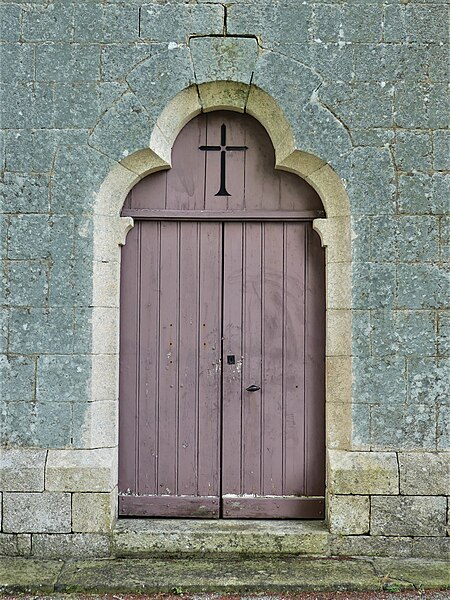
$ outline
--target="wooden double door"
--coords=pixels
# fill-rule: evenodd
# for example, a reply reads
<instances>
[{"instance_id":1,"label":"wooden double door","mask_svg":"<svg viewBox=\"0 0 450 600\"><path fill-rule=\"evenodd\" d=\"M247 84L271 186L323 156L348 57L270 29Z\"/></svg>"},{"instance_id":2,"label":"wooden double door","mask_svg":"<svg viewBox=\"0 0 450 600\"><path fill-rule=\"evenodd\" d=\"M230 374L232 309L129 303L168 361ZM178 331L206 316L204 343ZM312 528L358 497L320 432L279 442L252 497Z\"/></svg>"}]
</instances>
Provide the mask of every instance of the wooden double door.
<instances>
[{"instance_id":1,"label":"wooden double door","mask_svg":"<svg viewBox=\"0 0 450 600\"><path fill-rule=\"evenodd\" d=\"M120 366L119 515L219 518L324 518L324 327L324 253L311 221L290 221L136 220L122 252Z\"/></svg>"}]
</instances>

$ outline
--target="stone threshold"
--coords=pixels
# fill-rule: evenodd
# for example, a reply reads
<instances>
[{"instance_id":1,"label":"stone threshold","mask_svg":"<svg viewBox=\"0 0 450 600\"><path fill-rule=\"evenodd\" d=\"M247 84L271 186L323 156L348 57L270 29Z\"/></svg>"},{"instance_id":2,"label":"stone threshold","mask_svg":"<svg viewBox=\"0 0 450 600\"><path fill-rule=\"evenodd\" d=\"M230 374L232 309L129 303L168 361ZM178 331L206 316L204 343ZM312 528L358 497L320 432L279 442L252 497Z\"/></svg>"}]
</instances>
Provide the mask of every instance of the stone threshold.
<instances>
[{"instance_id":1,"label":"stone threshold","mask_svg":"<svg viewBox=\"0 0 450 600\"><path fill-rule=\"evenodd\" d=\"M330 550L330 535L324 521L266 520L211 520L177 519L119 519L112 533L113 553L116 557L183 556L231 555L262 556L302 555L313 556L326 556Z\"/></svg>"}]
</instances>

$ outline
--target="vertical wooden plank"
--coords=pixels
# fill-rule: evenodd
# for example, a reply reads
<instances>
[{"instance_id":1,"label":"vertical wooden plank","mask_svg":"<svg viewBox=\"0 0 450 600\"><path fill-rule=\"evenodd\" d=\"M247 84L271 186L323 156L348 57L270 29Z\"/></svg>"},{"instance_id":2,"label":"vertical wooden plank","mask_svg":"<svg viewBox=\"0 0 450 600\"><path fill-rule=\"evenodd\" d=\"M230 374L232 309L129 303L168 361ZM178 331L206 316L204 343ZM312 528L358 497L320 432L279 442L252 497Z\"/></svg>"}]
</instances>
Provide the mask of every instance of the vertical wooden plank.
<instances>
[{"instance_id":1,"label":"vertical wooden plank","mask_svg":"<svg viewBox=\"0 0 450 600\"><path fill-rule=\"evenodd\" d=\"M261 444L262 448L261 457L262 461L263 485L262 494L267 495L282 495L283 491L282 475L283 417L282 407L283 399L283 374L284 370L283 357L283 326L284 316L283 312L284 258L283 254L284 244L284 228L283 223L263 223L263 258L261 267L262 271L263 305L262 357L263 363L262 396L263 423Z\"/></svg>"},{"instance_id":2,"label":"vertical wooden plank","mask_svg":"<svg viewBox=\"0 0 450 600\"><path fill-rule=\"evenodd\" d=\"M231 194L227 198L226 210L243 210L245 206L244 202L245 186L245 169L247 157L247 150L234 149L236 150L227 149L226 154L226 179L227 191ZM236 115L236 119L229 119L229 113L222 113L222 123L226 123L226 140L227 148L242 148L246 146L246 120L240 115Z\"/></svg>"},{"instance_id":3,"label":"vertical wooden plank","mask_svg":"<svg viewBox=\"0 0 450 600\"><path fill-rule=\"evenodd\" d=\"M222 462L222 494L240 494L242 490L241 485L242 415L242 363L243 359L242 338L242 302L243 280L243 223L224 223L224 262L223 327L223 355L222 360L223 378L222 383L223 387ZM235 356L235 364L227 364L227 356Z\"/></svg>"},{"instance_id":4,"label":"vertical wooden plank","mask_svg":"<svg viewBox=\"0 0 450 600\"><path fill-rule=\"evenodd\" d=\"M305 366L305 421L306 425L305 438L306 488L305 493L309 495L323 495L325 487L325 343L325 293L324 250L321 246L318 234L312 230L312 225L309 223L304 225L307 235L306 291L305 326L306 347Z\"/></svg>"},{"instance_id":5,"label":"vertical wooden plank","mask_svg":"<svg viewBox=\"0 0 450 600\"><path fill-rule=\"evenodd\" d=\"M304 455L304 447L305 441L304 430L305 426L304 419L305 406L304 385L304 348L305 342L304 331L305 313L304 309L305 297L305 286L304 282L305 266L305 225L301 223L284 223L285 235L284 256L285 266L284 305L284 364L283 377L284 399L284 423L283 427L284 453L284 495L304 494L305 490Z\"/></svg>"},{"instance_id":6,"label":"vertical wooden plank","mask_svg":"<svg viewBox=\"0 0 450 600\"><path fill-rule=\"evenodd\" d=\"M251 120L245 119L246 133L246 145L249 147L246 153L245 176L245 206L247 210L263 209L270 210L277 210L279 207L280 191L280 173L274 170L275 164L275 155L273 147L269 137L267 133L261 125L255 120Z\"/></svg>"},{"instance_id":7,"label":"vertical wooden plank","mask_svg":"<svg viewBox=\"0 0 450 600\"><path fill-rule=\"evenodd\" d=\"M225 210L227 206L227 196L215 196L220 188L221 158L221 150L208 150L204 152L206 158L205 181L205 210ZM210 146L221 147L221 127L223 120L220 113L208 113L206 124L206 145Z\"/></svg>"},{"instance_id":8,"label":"vertical wooden plank","mask_svg":"<svg viewBox=\"0 0 450 600\"><path fill-rule=\"evenodd\" d=\"M292 211L296 210L300 211L305 210L323 210L323 206L319 196L315 190L303 179L292 173L279 171L280 183L280 200L279 205L281 210Z\"/></svg>"},{"instance_id":9,"label":"vertical wooden plank","mask_svg":"<svg viewBox=\"0 0 450 600\"><path fill-rule=\"evenodd\" d=\"M176 474L177 462L178 432L177 421L178 360L179 263L179 222L161 222L161 230L160 267L161 271L160 284L160 313L159 334L160 338L159 357L159 388L158 392L159 414L158 471L158 494L176 494L177 472Z\"/></svg>"},{"instance_id":10,"label":"vertical wooden plank","mask_svg":"<svg viewBox=\"0 0 450 600\"><path fill-rule=\"evenodd\" d=\"M158 357L159 281L159 273L160 223L140 221L139 226L141 231L140 254L140 274L141 278L139 302L139 352L137 360L139 368L138 387L138 416L139 444L137 456L138 464L138 494L157 494L157 457L158 453L157 442Z\"/></svg>"},{"instance_id":11,"label":"vertical wooden plank","mask_svg":"<svg viewBox=\"0 0 450 600\"><path fill-rule=\"evenodd\" d=\"M244 223L244 236L243 309L243 351L242 378L243 388L242 465L243 494L261 494L261 460L261 391L253 392L248 392L244 389L254 384L262 387L262 346L261 342L262 326L261 262L262 242L262 223Z\"/></svg>"},{"instance_id":12,"label":"vertical wooden plank","mask_svg":"<svg viewBox=\"0 0 450 600\"><path fill-rule=\"evenodd\" d=\"M200 223L200 283L199 316L200 329L198 391L198 438L199 442L198 457L198 494L213 496L219 493L220 446L221 378L221 342L222 288L222 223Z\"/></svg>"},{"instance_id":13,"label":"vertical wooden plank","mask_svg":"<svg viewBox=\"0 0 450 600\"><path fill-rule=\"evenodd\" d=\"M217 150L205 150L206 159L205 206L206 210L235 210L242 209L244 205L244 180L246 151L237 148L245 145L245 137L246 133L245 124L240 115L234 115L230 118L229 113L220 111L207 114L207 147L217 147ZM230 195L216 196L221 186L221 171L225 167L225 188Z\"/></svg>"},{"instance_id":14,"label":"vertical wooden plank","mask_svg":"<svg viewBox=\"0 0 450 600\"><path fill-rule=\"evenodd\" d=\"M165 170L153 174L150 176L143 178L132 190L130 194L127 208L133 209L146 208L161 209L165 208L167 179L169 171Z\"/></svg>"},{"instance_id":15,"label":"vertical wooden plank","mask_svg":"<svg viewBox=\"0 0 450 600\"><path fill-rule=\"evenodd\" d=\"M199 287L199 263L198 259L199 243L198 239L200 224L195 222L180 223L181 228L180 243L180 301L179 340L179 403L178 426L179 431L178 444L178 495L195 495L197 491L197 469L198 435L197 426L198 412L197 379L199 371L198 356L198 336L199 332L198 313Z\"/></svg>"},{"instance_id":16,"label":"vertical wooden plank","mask_svg":"<svg viewBox=\"0 0 450 600\"><path fill-rule=\"evenodd\" d=\"M131 492L136 493L136 470L137 416L138 352L139 328L139 313L138 304L140 280L140 224L138 221L135 226L129 233L121 254L120 322L120 355L119 378L119 490L124 493Z\"/></svg>"},{"instance_id":17,"label":"vertical wooden plank","mask_svg":"<svg viewBox=\"0 0 450 600\"><path fill-rule=\"evenodd\" d=\"M166 208L181 210L199 210L204 209L204 198L206 153L199 150L199 146L206 144L206 115L202 114L188 123L179 134L175 142L172 153L172 169L168 170L167 181L167 197Z\"/></svg>"}]
</instances>

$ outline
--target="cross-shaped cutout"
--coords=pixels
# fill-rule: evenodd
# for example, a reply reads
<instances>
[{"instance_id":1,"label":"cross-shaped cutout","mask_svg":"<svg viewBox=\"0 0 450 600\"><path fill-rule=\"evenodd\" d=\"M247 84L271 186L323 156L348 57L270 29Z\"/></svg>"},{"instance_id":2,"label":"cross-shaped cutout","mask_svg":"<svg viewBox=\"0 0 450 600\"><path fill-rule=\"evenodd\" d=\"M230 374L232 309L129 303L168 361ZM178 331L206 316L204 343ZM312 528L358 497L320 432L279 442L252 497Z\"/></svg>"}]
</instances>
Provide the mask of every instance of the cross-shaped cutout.
<instances>
[{"instance_id":1,"label":"cross-shaped cutout","mask_svg":"<svg viewBox=\"0 0 450 600\"><path fill-rule=\"evenodd\" d=\"M226 146L226 125L222 123L221 128L221 137L220 146L200 146L199 149L203 151L221 151L221 162L220 183L220 187L219 191L214 196L232 196L226 189L226 152L231 151L244 151L249 148L246 146Z\"/></svg>"}]
</instances>

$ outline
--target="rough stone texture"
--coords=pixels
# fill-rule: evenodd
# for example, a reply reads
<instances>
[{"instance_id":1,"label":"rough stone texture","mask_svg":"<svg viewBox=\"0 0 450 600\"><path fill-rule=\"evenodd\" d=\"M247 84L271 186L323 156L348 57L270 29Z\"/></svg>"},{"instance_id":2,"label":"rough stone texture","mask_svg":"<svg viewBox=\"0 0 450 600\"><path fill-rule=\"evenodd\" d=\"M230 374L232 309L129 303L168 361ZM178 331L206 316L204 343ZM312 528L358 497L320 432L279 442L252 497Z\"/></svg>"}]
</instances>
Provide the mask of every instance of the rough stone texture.
<instances>
[{"instance_id":1,"label":"rough stone texture","mask_svg":"<svg viewBox=\"0 0 450 600\"><path fill-rule=\"evenodd\" d=\"M185 43L188 35L203 34L223 34L223 26L224 8L220 5L212 5L200 6L188 4L176 4L162 5L158 3L147 3L142 5L141 10L140 35L142 39L153 41L164 41L170 44Z\"/></svg>"},{"instance_id":2,"label":"rough stone texture","mask_svg":"<svg viewBox=\"0 0 450 600\"><path fill-rule=\"evenodd\" d=\"M129 93L123 95L103 116L101 120L90 137L90 143L93 147L117 160L120 160L133 152L139 150L147 145L150 138L153 123L150 119L144 108L134 94ZM122 139L128 140L125 148L118 142ZM117 154L118 147L120 153Z\"/></svg>"},{"instance_id":3,"label":"rough stone texture","mask_svg":"<svg viewBox=\"0 0 450 600\"><path fill-rule=\"evenodd\" d=\"M0 376L2 383L2 396L4 401L30 401L33 397L33 389L35 377L35 360L29 358L19 357L13 357L6 355L0 355Z\"/></svg>"},{"instance_id":4,"label":"rough stone texture","mask_svg":"<svg viewBox=\"0 0 450 600\"><path fill-rule=\"evenodd\" d=\"M437 413L435 405L413 404L415 405L379 406L374 406L371 410L372 446L375 450L389 450L396 449L400 446L405 450L432 450L436 449L437 431L435 427L437 419Z\"/></svg>"},{"instance_id":5,"label":"rough stone texture","mask_svg":"<svg viewBox=\"0 0 450 600\"><path fill-rule=\"evenodd\" d=\"M446 510L446 498L429 496L373 496L371 500L371 523L370 530L373 535L416 536L445 536Z\"/></svg>"},{"instance_id":6,"label":"rough stone texture","mask_svg":"<svg viewBox=\"0 0 450 600\"><path fill-rule=\"evenodd\" d=\"M450 537L443 538L431 537L418 537L413 539L412 556L420 558L424 557L427 558L432 558L446 560L450 560Z\"/></svg>"},{"instance_id":7,"label":"rough stone texture","mask_svg":"<svg viewBox=\"0 0 450 600\"><path fill-rule=\"evenodd\" d=\"M118 438L117 424L118 418L118 407L116 402L112 401L96 401L87 403L75 403L73 409L73 420L84 424L74 432L72 442L74 447L82 449L85 448L102 448L117 444Z\"/></svg>"},{"instance_id":8,"label":"rough stone texture","mask_svg":"<svg viewBox=\"0 0 450 600\"><path fill-rule=\"evenodd\" d=\"M17 556L19 555L17 539L17 534L10 534L0 533L0 556Z\"/></svg>"},{"instance_id":9,"label":"rough stone texture","mask_svg":"<svg viewBox=\"0 0 450 600\"><path fill-rule=\"evenodd\" d=\"M66 535L33 534L31 556L36 558L51 559L62 559L73 558L84 559L94 557L105 557L110 555L110 540L107 535L79 533L74 533Z\"/></svg>"},{"instance_id":10,"label":"rough stone texture","mask_svg":"<svg viewBox=\"0 0 450 600\"><path fill-rule=\"evenodd\" d=\"M91 3L87 4L75 5L74 9L74 40L84 42L119 42L134 41L138 38L139 7L134 4L124 4L100 5Z\"/></svg>"},{"instance_id":11,"label":"rough stone texture","mask_svg":"<svg viewBox=\"0 0 450 600\"><path fill-rule=\"evenodd\" d=\"M0 26L0 37L1 41L18 41L20 37L20 28L21 8L19 5L5 4L3 8L2 20Z\"/></svg>"},{"instance_id":12,"label":"rough stone texture","mask_svg":"<svg viewBox=\"0 0 450 600\"><path fill-rule=\"evenodd\" d=\"M5 418L0 424L0 432L3 439L9 438L10 443L16 445L41 446L51 448L70 445L71 435L71 405L67 403L60 403L53 401L49 403L13 402L5 404L4 412Z\"/></svg>"},{"instance_id":13,"label":"rough stone texture","mask_svg":"<svg viewBox=\"0 0 450 600\"><path fill-rule=\"evenodd\" d=\"M154 519L148 520L121 519L113 530L113 551L116 556L141 556L191 555L195 556L228 555L327 555L329 547L329 534L323 522L305 522L299 521L287 523L267 521L247 521L225 520L204 522L193 520Z\"/></svg>"},{"instance_id":14,"label":"rough stone texture","mask_svg":"<svg viewBox=\"0 0 450 600\"><path fill-rule=\"evenodd\" d=\"M368 533L369 528L370 501L369 496L338 496L334 495L329 498L328 511L328 520L331 533L335 533L345 535L356 535Z\"/></svg>"},{"instance_id":15,"label":"rough stone texture","mask_svg":"<svg viewBox=\"0 0 450 600\"><path fill-rule=\"evenodd\" d=\"M69 565L58 581L59 592L69 591L74 592L135 593L167 592L179 588L186 592L212 592L216 591L231 592L285 591L297 591L301 580L301 589L305 591L350 589L357 590L381 589L381 579L375 575L370 563L358 561L357 566L351 561L309 560L304 558L288 557L282 559L230 557L226 561L222 558L182 559L168 561L156 558L146 559L129 558L118 561L79 561Z\"/></svg>"},{"instance_id":16,"label":"rough stone texture","mask_svg":"<svg viewBox=\"0 0 450 600\"><path fill-rule=\"evenodd\" d=\"M56 355L39 357L37 365L37 376L36 397L38 401L44 401L56 397L61 401L74 401L81 402L86 401L89 397L89 391L91 360L89 356L57 356Z\"/></svg>"},{"instance_id":17,"label":"rough stone texture","mask_svg":"<svg viewBox=\"0 0 450 600\"><path fill-rule=\"evenodd\" d=\"M99 54L100 50L98 46L84 46L76 44L56 44L52 43L37 46L36 59L36 80L41 81L70 82L78 82L94 80L98 79L99 59Z\"/></svg>"},{"instance_id":18,"label":"rough stone texture","mask_svg":"<svg viewBox=\"0 0 450 600\"><path fill-rule=\"evenodd\" d=\"M62 561L7 559L0 561L0 587L5 594L52 592L60 595L65 592L104 593L116 594L134 591L139 593L166 592L181 589L189 593L210 592L228 593L265 592L309 591L324 592L369 590L379 592L383 589L413 589L417 597L422 595L422 590L433 590L430 595L437 600L448 596L444 590L449 586L448 562L407 559L312 560L292 557L283 557L276 559L203 559L133 559L85 561L79 560Z\"/></svg>"},{"instance_id":19,"label":"rough stone texture","mask_svg":"<svg viewBox=\"0 0 450 600\"><path fill-rule=\"evenodd\" d=\"M200 84L209 81L222 80L225 72L227 79L250 83L256 64L258 56L258 47L255 39L228 37L230 38L195 38L191 40L190 45L191 53L195 68L196 81Z\"/></svg>"},{"instance_id":20,"label":"rough stone texture","mask_svg":"<svg viewBox=\"0 0 450 600\"><path fill-rule=\"evenodd\" d=\"M446 403L448 387L446 384L450 375L450 367L448 358L426 358L408 360L408 402L420 404L436 404L440 405Z\"/></svg>"},{"instance_id":21,"label":"rough stone texture","mask_svg":"<svg viewBox=\"0 0 450 600\"><path fill-rule=\"evenodd\" d=\"M112 502L115 500L111 494L93 493L74 493L72 496L72 530L75 532L107 532L111 530L111 524L113 511Z\"/></svg>"},{"instance_id":22,"label":"rough stone texture","mask_svg":"<svg viewBox=\"0 0 450 600\"><path fill-rule=\"evenodd\" d=\"M398 557L407 558L412 555L413 539L408 537L392 537L369 535L343 535L334 537L331 542L331 552L333 556L355 556ZM439 538L431 538L434 540Z\"/></svg>"},{"instance_id":23,"label":"rough stone texture","mask_svg":"<svg viewBox=\"0 0 450 600\"><path fill-rule=\"evenodd\" d=\"M115 486L116 475L114 467L116 451L110 448L83 450L50 450L47 459L45 478L45 489L51 491L92 492L110 492Z\"/></svg>"},{"instance_id":24,"label":"rough stone texture","mask_svg":"<svg viewBox=\"0 0 450 600\"><path fill-rule=\"evenodd\" d=\"M404 495L450 495L450 457L448 453L399 453L400 479L400 493Z\"/></svg>"},{"instance_id":25,"label":"rough stone texture","mask_svg":"<svg viewBox=\"0 0 450 600\"><path fill-rule=\"evenodd\" d=\"M398 494L398 470L396 454L388 452L348 452L337 450L330 450L328 454L329 466L329 490L335 494Z\"/></svg>"},{"instance_id":26,"label":"rough stone texture","mask_svg":"<svg viewBox=\"0 0 450 600\"><path fill-rule=\"evenodd\" d=\"M0 533L0 556L29 556L31 553L31 542L32 534L18 534Z\"/></svg>"},{"instance_id":27,"label":"rough stone texture","mask_svg":"<svg viewBox=\"0 0 450 600\"><path fill-rule=\"evenodd\" d=\"M437 170L447 170L449 165L450 145L450 132L447 130L436 130L433 135L434 155L433 167Z\"/></svg>"},{"instance_id":28,"label":"rough stone texture","mask_svg":"<svg viewBox=\"0 0 450 600\"><path fill-rule=\"evenodd\" d=\"M23 533L27 532L46 533L65 533L71 531L71 495L66 493L11 493L5 492L3 499L3 531L7 533Z\"/></svg>"},{"instance_id":29,"label":"rough stone texture","mask_svg":"<svg viewBox=\"0 0 450 600\"><path fill-rule=\"evenodd\" d=\"M308 24L311 18L311 8L305 5L294 3L283 3L279 4L270 2L262 5L251 3L236 4L230 7L227 14L227 32L232 35L237 34L242 35L251 31L260 36L264 44L280 41L287 42L301 42L309 39Z\"/></svg>"},{"instance_id":30,"label":"rough stone texture","mask_svg":"<svg viewBox=\"0 0 450 600\"><path fill-rule=\"evenodd\" d=\"M181 45L169 49L160 54L155 54L147 60L138 64L127 76L127 82L154 122L167 104L166 98L171 98L194 82L195 76L190 52L185 46ZM123 142L121 138L116 138L114 148L118 151L123 148ZM158 94L153 93L156 85L159 90ZM127 134L124 139L130 140ZM148 145L140 146L139 149Z\"/></svg>"},{"instance_id":31,"label":"rough stone texture","mask_svg":"<svg viewBox=\"0 0 450 600\"><path fill-rule=\"evenodd\" d=\"M27 491L40 492L44 491L44 470L47 453L45 450L5 449L0 451L0 490L7 492L23 492Z\"/></svg>"},{"instance_id":32,"label":"rough stone texture","mask_svg":"<svg viewBox=\"0 0 450 600\"><path fill-rule=\"evenodd\" d=\"M353 362L354 368L365 375L364 379L355 381L353 388L354 401L363 404L402 404L406 402L407 386L406 363L404 357L390 356L388 357L354 357Z\"/></svg>"}]
</instances>

